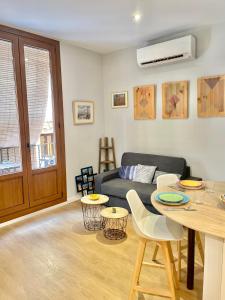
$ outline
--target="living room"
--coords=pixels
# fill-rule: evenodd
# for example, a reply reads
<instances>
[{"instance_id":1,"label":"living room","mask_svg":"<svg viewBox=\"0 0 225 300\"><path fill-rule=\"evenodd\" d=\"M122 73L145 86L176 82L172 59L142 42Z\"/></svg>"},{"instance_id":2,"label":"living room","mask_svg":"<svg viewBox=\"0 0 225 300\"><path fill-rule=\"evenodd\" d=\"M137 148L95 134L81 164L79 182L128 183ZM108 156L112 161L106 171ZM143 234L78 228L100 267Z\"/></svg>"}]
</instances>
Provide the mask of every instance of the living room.
<instances>
[{"instance_id":1,"label":"living room","mask_svg":"<svg viewBox=\"0 0 225 300\"><path fill-rule=\"evenodd\" d=\"M105 236L106 227L90 231L85 226L86 203L80 204L82 195L77 189L75 177L80 175L81 169L91 166L94 173L98 173L99 155L99 138L114 138L116 167L120 168L124 153L131 153L124 164L131 166L138 164L156 166L151 182L155 179L154 191L167 192L159 187L155 175L156 170L182 176L176 180L183 179L202 183L197 191L179 186L169 191L190 196L190 211L168 211L154 202L156 195L147 188L147 200L154 208L149 213L157 211L185 228L182 255L181 270L179 274L179 243L173 239L172 247L181 288L175 290L177 299L198 300L225 299L225 291L223 287L225 272L223 261L225 212L222 199L225 194L224 150L225 144L222 133L225 128L224 109L218 111L217 99L224 106L225 96L225 71L224 16L225 6L222 0L181 3L173 0L166 4L162 1L124 1L120 3L109 3L99 0L94 4L90 1L41 1L37 3L25 1L12 1L2 4L0 16L0 64L3 71L0 75L0 148L1 152L0 175L0 224L1 299L88 299L161 299L160 288L170 289L164 270L151 268L144 270L140 280L147 287L156 284L157 288L150 292L132 281L138 247L139 236L132 224L133 212L125 191L124 197L125 205L112 202L109 207L121 206L129 213L124 236L116 241ZM154 46L170 49L173 42L180 46L183 37L193 46L193 58L151 64L141 68L136 51ZM165 115L166 107L164 100L168 84L179 90L184 89L184 94L178 100L184 103L181 115L177 116ZM138 89L150 89L150 116L137 115ZM203 115L199 103L206 96L199 86L205 84L210 90L211 104L208 114ZM153 242L148 245L145 259L155 265L152 256L158 244L162 246L157 255L161 263L164 246ZM100 187L95 193L110 196L102 179L108 176L103 167L96 180ZM36 93L32 89L51 74L46 94ZM92 109L87 122L75 112L84 104ZM31 62L39 56L46 64L45 71L39 64L34 72ZM123 97L121 106L115 103L118 95ZM161 164L166 166L159 167L165 156L170 159ZM11 115L10 110L13 105L18 107ZM213 89L219 81L220 87L213 93ZM130 180L130 189L135 189L135 184ZM143 187L136 184L138 195L142 197L138 189ZM143 154L160 156L146 158ZM51 81L53 93L48 91ZM158 50L156 59L162 59ZM167 298L175 299L173 292ZM15 98L10 87L15 88ZM200 215L208 217L201 221ZM136 292L131 294L131 285ZM36 82L32 80L35 71ZM131 155L140 154L137 159ZM35 102L41 101L36 108ZM165 185L172 187L172 182Z\"/></svg>"}]
</instances>

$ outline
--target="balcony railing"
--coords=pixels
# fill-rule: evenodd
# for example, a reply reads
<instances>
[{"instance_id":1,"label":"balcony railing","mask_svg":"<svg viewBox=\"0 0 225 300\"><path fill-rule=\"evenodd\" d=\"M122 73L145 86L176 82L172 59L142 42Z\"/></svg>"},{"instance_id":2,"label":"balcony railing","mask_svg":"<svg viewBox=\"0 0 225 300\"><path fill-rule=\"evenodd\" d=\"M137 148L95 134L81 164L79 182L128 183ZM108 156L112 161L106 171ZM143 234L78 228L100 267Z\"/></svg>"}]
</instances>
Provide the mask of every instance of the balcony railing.
<instances>
[{"instance_id":1,"label":"balcony railing","mask_svg":"<svg viewBox=\"0 0 225 300\"><path fill-rule=\"evenodd\" d=\"M52 166L56 164L55 147L55 143L44 143L46 144L31 145L30 148L31 157L32 169L36 169L45 168ZM10 147L4 147L0 148L0 175L8 174L11 173L20 172L22 169L22 161L21 157L20 148L17 146L14 147L12 146Z\"/></svg>"},{"instance_id":2,"label":"balcony railing","mask_svg":"<svg viewBox=\"0 0 225 300\"><path fill-rule=\"evenodd\" d=\"M32 169L36 169L45 168L52 166L56 164L55 149L55 144L53 143L44 143L42 144L36 145L32 145L30 146L31 154Z\"/></svg>"}]
</instances>

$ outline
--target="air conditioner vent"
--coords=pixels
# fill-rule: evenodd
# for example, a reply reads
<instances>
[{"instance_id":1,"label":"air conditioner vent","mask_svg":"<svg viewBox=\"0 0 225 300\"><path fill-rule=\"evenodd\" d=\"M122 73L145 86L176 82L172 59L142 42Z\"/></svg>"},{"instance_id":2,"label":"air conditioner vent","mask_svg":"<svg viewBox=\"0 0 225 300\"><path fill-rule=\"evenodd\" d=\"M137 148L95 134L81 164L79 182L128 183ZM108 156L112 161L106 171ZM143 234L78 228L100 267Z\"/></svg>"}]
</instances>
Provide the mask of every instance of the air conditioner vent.
<instances>
[{"instance_id":1,"label":"air conditioner vent","mask_svg":"<svg viewBox=\"0 0 225 300\"><path fill-rule=\"evenodd\" d=\"M163 58L157 59L154 60L141 63L141 65L153 64L154 63L166 61L173 60L179 58L183 58L184 56L184 54L179 54L181 55L176 55Z\"/></svg>"},{"instance_id":2,"label":"air conditioner vent","mask_svg":"<svg viewBox=\"0 0 225 300\"><path fill-rule=\"evenodd\" d=\"M194 59L196 56L196 41L194 36L190 35L180 38L156 44L151 45L143 48L137 49L137 62L140 67L144 67L151 66L160 65L169 63Z\"/></svg>"}]
</instances>

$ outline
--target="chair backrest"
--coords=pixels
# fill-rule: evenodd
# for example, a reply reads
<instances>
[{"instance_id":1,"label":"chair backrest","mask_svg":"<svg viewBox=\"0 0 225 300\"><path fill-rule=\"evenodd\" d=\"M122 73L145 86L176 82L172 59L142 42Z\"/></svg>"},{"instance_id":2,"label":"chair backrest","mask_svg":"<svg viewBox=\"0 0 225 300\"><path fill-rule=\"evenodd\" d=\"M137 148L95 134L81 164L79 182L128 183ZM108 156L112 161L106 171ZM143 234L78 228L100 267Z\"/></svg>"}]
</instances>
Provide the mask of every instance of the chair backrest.
<instances>
[{"instance_id":1,"label":"chair backrest","mask_svg":"<svg viewBox=\"0 0 225 300\"><path fill-rule=\"evenodd\" d=\"M174 174L163 174L165 175L161 175L157 177L157 189L161 187L170 185L174 184L179 180L178 177Z\"/></svg>"},{"instance_id":2,"label":"chair backrest","mask_svg":"<svg viewBox=\"0 0 225 300\"><path fill-rule=\"evenodd\" d=\"M143 217L144 218L148 216L151 217L152 213L147 210L143 204L136 191L134 190L129 190L126 195L127 200L129 204L132 214L133 222L135 230L137 234L143 236L142 228L141 224L142 224Z\"/></svg>"}]
</instances>

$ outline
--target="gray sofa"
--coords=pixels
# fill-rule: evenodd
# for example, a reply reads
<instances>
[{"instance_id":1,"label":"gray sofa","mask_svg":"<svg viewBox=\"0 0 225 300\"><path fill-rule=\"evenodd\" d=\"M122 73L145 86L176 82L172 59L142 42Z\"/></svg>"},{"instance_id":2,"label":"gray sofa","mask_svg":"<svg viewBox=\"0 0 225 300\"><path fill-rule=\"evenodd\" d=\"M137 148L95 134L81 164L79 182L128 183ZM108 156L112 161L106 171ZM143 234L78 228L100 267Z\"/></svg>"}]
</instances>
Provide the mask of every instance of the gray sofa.
<instances>
[{"instance_id":1,"label":"gray sofa","mask_svg":"<svg viewBox=\"0 0 225 300\"><path fill-rule=\"evenodd\" d=\"M119 168L114 170L108 171L97 175L95 179L95 187L96 193L104 194L109 196L109 202L105 205L112 206L117 206L127 208L130 212L129 206L126 199L126 193L131 189L136 190L147 209L157 214L157 212L152 205L150 201L150 197L152 193L156 188L156 184L149 184L137 182L121 179L119 176ZM166 172L170 173L181 174L181 179L190 178L190 168L186 164L186 160L183 158L165 156L149 154L144 154L127 152L122 155L121 165L127 166L128 165L135 165L139 164L157 166L157 170ZM200 178L196 178L192 177L196 180L200 180Z\"/></svg>"}]
</instances>

